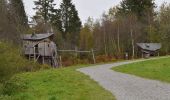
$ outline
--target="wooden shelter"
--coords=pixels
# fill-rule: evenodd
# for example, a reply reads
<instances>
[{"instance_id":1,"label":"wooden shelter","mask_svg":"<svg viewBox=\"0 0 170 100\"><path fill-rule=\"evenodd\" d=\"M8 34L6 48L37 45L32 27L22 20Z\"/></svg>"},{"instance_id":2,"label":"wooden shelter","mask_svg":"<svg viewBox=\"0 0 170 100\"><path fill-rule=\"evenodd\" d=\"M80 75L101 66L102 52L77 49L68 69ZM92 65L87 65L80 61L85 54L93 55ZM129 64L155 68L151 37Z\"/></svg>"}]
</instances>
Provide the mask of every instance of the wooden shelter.
<instances>
[{"instance_id":1,"label":"wooden shelter","mask_svg":"<svg viewBox=\"0 0 170 100\"><path fill-rule=\"evenodd\" d=\"M137 43L137 46L140 51L142 55L142 58L150 58L148 57L158 55L159 57L159 50L160 50L162 46L161 43Z\"/></svg>"},{"instance_id":2,"label":"wooden shelter","mask_svg":"<svg viewBox=\"0 0 170 100\"><path fill-rule=\"evenodd\" d=\"M41 63L44 64L48 64L55 67L58 66L57 57L57 49L56 44L52 41L54 34L52 33L45 33L43 34L26 34L22 35L23 45L23 52L26 57L30 60L33 59L36 63L36 61Z\"/></svg>"}]
</instances>

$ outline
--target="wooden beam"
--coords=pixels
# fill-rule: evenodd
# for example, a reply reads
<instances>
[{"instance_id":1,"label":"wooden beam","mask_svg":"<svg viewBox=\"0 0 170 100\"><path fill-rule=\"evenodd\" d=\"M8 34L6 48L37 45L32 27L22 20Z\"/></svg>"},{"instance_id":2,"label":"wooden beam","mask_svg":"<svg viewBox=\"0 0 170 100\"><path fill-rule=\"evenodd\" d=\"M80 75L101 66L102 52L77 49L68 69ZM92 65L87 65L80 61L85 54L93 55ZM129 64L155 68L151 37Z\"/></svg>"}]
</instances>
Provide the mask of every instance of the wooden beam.
<instances>
[{"instance_id":1,"label":"wooden beam","mask_svg":"<svg viewBox=\"0 0 170 100\"><path fill-rule=\"evenodd\" d=\"M91 50L93 58L94 65L96 62L94 52L94 50L92 48Z\"/></svg>"}]
</instances>

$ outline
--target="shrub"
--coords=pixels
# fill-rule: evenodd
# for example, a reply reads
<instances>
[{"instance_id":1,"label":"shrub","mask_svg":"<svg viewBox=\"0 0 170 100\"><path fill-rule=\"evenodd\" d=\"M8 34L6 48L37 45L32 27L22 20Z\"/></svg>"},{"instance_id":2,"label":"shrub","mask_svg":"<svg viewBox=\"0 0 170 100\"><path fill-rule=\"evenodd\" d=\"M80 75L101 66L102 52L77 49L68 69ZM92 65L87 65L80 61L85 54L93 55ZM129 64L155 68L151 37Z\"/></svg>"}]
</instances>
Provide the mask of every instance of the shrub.
<instances>
[{"instance_id":1,"label":"shrub","mask_svg":"<svg viewBox=\"0 0 170 100\"><path fill-rule=\"evenodd\" d=\"M27 83L23 82L25 81L20 78L16 76L14 77L13 77L8 81L5 82L3 89L3 94L7 95L11 95L18 92L19 90L21 92L25 90L26 89L27 89L26 85L27 87Z\"/></svg>"},{"instance_id":2,"label":"shrub","mask_svg":"<svg viewBox=\"0 0 170 100\"><path fill-rule=\"evenodd\" d=\"M77 64L87 64L92 63L94 62L90 62L89 59L77 59Z\"/></svg>"},{"instance_id":3,"label":"shrub","mask_svg":"<svg viewBox=\"0 0 170 100\"><path fill-rule=\"evenodd\" d=\"M0 96L2 94L3 90L3 86L4 85L0 84Z\"/></svg>"},{"instance_id":4,"label":"shrub","mask_svg":"<svg viewBox=\"0 0 170 100\"><path fill-rule=\"evenodd\" d=\"M0 75L0 83L3 83L1 84L0 85L0 100L13 100L11 99L10 99L10 95L19 91L25 91L23 90L27 89L27 83L24 83L24 80L20 79L19 77L15 76L15 74L24 72L35 71L42 69L47 69L51 68L47 65L42 65L35 63L31 61L29 61L22 56L21 55L20 49L19 49L11 44L4 42L0 42ZM14 76L16 77L11 77Z\"/></svg>"},{"instance_id":5,"label":"shrub","mask_svg":"<svg viewBox=\"0 0 170 100\"><path fill-rule=\"evenodd\" d=\"M50 69L52 67L46 64L43 65L41 65L41 69Z\"/></svg>"},{"instance_id":6,"label":"shrub","mask_svg":"<svg viewBox=\"0 0 170 100\"><path fill-rule=\"evenodd\" d=\"M34 71L40 69L41 67L40 65L33 63L25 59L21 55L20 50L16 47L8 43L0 42L0 55L1 53L0 58L0 82L4 82L4 81L9 79L12 76L17 73L21 72L30 71Z\"/></svg>"},{"instance_id":7,"label":"shrub","mask_svg":"<svg viewBox=\"0 0 170 100\"><path fill-rule=\"evenodd\" d=\"M12 96L5 95L0 95L0 100L15 100L10 97Z\"/></svg>"},{"instance_id":8,"label":"shrub","mask_svg":"<svg viewBox=\"0 0 170 100\"><path fill-rule=\"evenodd\" d=\"M116 57L111 56L101 55L97 56L96 55L96 59L97 63L104 62L114 62L118 60L114 58Z\"/></svg>"},{"instance_id":9,"label":"shrub","mask_svg":"<svg viewBox=\"0 0 170 100\"><path fill-rule=\"evenodd\" d=\"M65 66L70 66L75 64L76 58L72 56L62 56L62 65Z\"/></svg>"}]
</instances>

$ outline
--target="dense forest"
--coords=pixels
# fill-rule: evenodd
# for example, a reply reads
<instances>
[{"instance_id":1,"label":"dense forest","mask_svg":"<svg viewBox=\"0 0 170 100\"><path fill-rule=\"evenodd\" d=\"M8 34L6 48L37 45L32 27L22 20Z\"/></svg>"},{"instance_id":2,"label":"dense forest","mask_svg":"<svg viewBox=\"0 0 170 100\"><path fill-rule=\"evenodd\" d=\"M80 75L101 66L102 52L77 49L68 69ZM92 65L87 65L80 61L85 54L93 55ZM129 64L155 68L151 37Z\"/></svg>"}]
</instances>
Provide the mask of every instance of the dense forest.
<instances>
[{"instance_id":1,"label":"dense forest","mask_svg":"<svg viewBox=\"0 0 170 100\"><path fill-rule=\"evenodd\" d=\"M168 19L169 21L169 15L168 17L170 5L165 3L161 5L161 7L157 11L156 5L153 0L141 0L141 2L140 2L133 0L123 0L120 5L109 9L110 10L104 13L103 14L101 19L95 20L93 18L89 18L82 28L82 29L80 33L80 41L81 48L94 48L99 51L98 52L99 54L104 55L111 55L115 57L122 57L127 51L131 56L132 58L136 57L140 57L137 50L136 43L162 43L163 47L161 51L162 56L163 55L168 54L170 50L169 47L169 37L170 35L168 31L169 24ZM86 34L87 37L82 36L84 35L82 34ZM83 42L83 46L81 45ZM91 42L88 41L93 41Z\"/></svg>"},{"instance_id":2,"label":"dense forest","mask_svg":"<svg viewBox=\"0 0 170 100\"><path fill-rule=\"evenodd\" d=\"M54 32L56 37L54 39L58 49L63 50L73 49L77 48L79 50L95 50L96 59L101 60L105 60L115 58L123 58L125 53L129 54L130 58L136 58L140 57L137 50L136 43L162 43L161 55L165 55L170 53L170 35L169 31L170 21L170 4L164 3L159 7L155 4L154 0L141 0L140 2L135 0L124 0L120 2L120 4L111 8L107 11L103 13L101 19L94 19L89 17L85 23L82 23L79 17L78 11L75 4L70 0L62 0L59 7L57 8L53 0L38 0L33 3L37 6L33 9L37 12L31 19L31 21L28 21L28 18L25 12L24 5L22 0L0 0L0 18L1 16L0 25L0 37L1 41L7 41L18 45L22 43L20 39L20 35L23 34L41 33ZM67 53L60 53L66 60L71 59L76 59L75 54ZM86 59L91 60L91 54L86 54L80 53L78 57L81 59Z\"/></svg>"}]
</instances>

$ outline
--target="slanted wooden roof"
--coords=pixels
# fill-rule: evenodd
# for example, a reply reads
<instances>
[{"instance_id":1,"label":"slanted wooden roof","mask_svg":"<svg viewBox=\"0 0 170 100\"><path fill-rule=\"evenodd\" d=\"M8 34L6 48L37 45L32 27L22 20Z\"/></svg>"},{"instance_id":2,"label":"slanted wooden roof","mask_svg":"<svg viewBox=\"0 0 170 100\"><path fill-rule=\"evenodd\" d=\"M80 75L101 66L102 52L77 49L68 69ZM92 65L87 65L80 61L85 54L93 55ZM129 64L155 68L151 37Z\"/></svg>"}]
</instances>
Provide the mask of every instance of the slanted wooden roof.
<instances>
[{"instance_id":1,"label":"slanted wooden roof","mask_svg":"<svg viewBox=\"0 0 170 100\"><path fill-rule=\"evenodd\" d=\"M55 34L53 33L45 33L43 34L25 34L20 37L24 40L36 41L41 40L48 38L53 35Z\"/></svg>"},{"instance_id":2,"label":"slanted wooden roof","mask_svg":"<svg viewBox=\"0 0 170 100\"><path fill-rule=\"evenodd\" d=\"M137 46L141 48L142 49L150 51L156 51L160 49L161 49L162 46L161 43L137 43Z\"/></svg>"}]
</instances>

